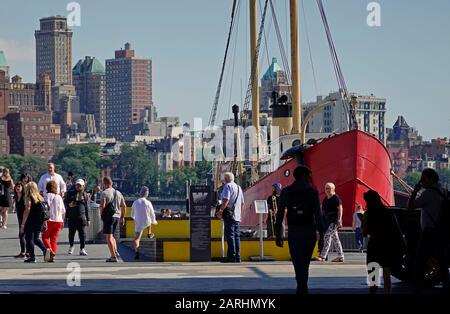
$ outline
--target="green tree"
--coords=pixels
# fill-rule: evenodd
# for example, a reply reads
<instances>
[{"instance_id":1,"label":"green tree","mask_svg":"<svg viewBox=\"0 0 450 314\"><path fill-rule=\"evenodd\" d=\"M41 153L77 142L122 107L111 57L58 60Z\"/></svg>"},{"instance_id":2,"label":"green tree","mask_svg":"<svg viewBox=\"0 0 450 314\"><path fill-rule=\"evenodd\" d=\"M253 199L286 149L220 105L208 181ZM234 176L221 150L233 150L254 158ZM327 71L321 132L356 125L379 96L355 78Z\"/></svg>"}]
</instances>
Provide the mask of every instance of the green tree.
<instances>
[{"instance_id":1,"label":"green tree","mask_svg":"<svg viewBox=\"0 0 450 314\"><path fill-rule=\"evenodd\" d=\"M155 163L149 158L149 153L144 145L133 146L127 145L123 145L121 148L121 154L113 158L113 161L115 168L121 179L128 181L130 183L133 193L138 193L140 186L145 185L155 186L155 181L157 176L156 172L157 172Z\"/></svg>"},{"instance_id":2,"label":"green tree","mask_svg":"<svg viewBox=\"0 0 450 314\"><path fill-rule=\"evenodd\" d=\"M26 173L32 176L35 181L39 180L40 175L46 171L47 167L47 162L45 159L36 157L25 157L18 155L11 155L7 156L0 157L0 165L9 169L12 177L16 180L15 181L19 180L21 174Z\"/></svg>"},{"instance_id":3,"label":"green tree","mask_svg":"<svg viewBox=\"0 0 450 314\"><path fill-rule=\"evenodd\" d=\"M82 145L67 145L54 156L52 160L56 166L56 171L65 177L69 171L74 173L75 178L82 178L87 179L87 188L90 189L99 182L100 167L102 163L102 159L100 155L100 150L98 146L93 144L84 144Z\"/></svg>"},{"instance_id":4,"label":"green tree","mask_svg":"<svg viewBox=\"0 0 450 314\"><path fill-rule=\"evenodd\" d=\"M421 173L419 172L411 172L409 173L408 173L404 180L412 187L414 187L419 181L421 177Z\"/></svg>"}]
</instances>

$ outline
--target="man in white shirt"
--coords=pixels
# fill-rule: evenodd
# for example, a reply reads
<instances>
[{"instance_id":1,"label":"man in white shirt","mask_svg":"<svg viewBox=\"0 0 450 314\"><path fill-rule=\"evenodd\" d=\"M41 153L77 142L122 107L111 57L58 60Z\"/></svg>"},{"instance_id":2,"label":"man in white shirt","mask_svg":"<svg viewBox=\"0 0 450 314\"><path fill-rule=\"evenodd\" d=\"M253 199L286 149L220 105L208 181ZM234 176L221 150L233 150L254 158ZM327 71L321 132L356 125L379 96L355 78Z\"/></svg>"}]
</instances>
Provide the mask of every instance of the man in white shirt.
<instances>
[{"instance_id":1,"label":"man in white shirt","mask_svg":"<svg viewBox=\"0 0 450 314\"><path fill-rule=\"evenodd\" d=\"M147 198L149 194L149 189L143 185L140 192L140 198L134 201L132 205L131 212L131 216L135 223L135 237L134 241L135 255L135 259L139 259L140 257L139 249L140 245L140 240L145 229L149 230L151 236L151 231L150 227L152 224L155 225L157 224L156 218L152 204Z\"/></svg>"},{"instance_id":2,"label":"man in white shirt","mask_svg":"<svg viewBox=\"0 0 450 314\"><path fill-rule=\"evenodd\" d=\"M38 184L38 188L40 193L44 196L47 194L46 190L46 186L49 181L54 181L57 183L58 189L58 194L60 194L62 198L63 197L65 192L66 192L66 185L64 180L61 175L57 174L55 171L55 165L52 163L48 163L48 172L41 177Z\"/></svg>"}]
</instances>

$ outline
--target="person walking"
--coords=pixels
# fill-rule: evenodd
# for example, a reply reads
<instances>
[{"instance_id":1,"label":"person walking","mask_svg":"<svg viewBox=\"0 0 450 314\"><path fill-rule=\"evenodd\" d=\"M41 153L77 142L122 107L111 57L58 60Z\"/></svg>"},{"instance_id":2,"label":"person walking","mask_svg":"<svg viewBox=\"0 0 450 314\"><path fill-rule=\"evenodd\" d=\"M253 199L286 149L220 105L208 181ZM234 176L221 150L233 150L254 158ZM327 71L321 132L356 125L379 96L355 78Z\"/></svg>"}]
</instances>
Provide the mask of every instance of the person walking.
<instances>
[{"instance_id":1,"label":"person walking","mask_svg":"<svg viewBox=\"0 0 450 314\"><path fill-rule=\"evenodd\" d=\"M272 188L272 195L268 197L267 202L269 211L267 217L266 223L267 229L267 237L270 238L274 238L275 236L275 221L276 213L278 209L279 205L279 201L282 187L281 183L278 182L273 184Z\"/></svg>"},{"instance_id":2,"label":"person walking","mask_svg":"<svg viewBox=\"0 0 450 314\"><path fill-rule=\"evenodd\" d=\"M149 195L149 189L143 185L140 192L140 198L134 201L132 205L131 212L131 216L134 221L135 225L135 237L134 242L135 256L135 260L140 258L139 246L140 248L140 240L142 236L143 231L152 225L156 225L157 223L155 214L154 209L151 202L147 198Z\"/></svg>"},{"instance_id":3,"label":"person walking","mask_svg":"<svg viewBox=\"0 0 450 314\"><path fill-rule=\"evenodd\" d=\"M49 204L50 212L50 217L47 223L47 227L42 236L43 242L45 246L51 250L51 257L48 262L53 262L55 256L57 252L57 240L58 236L64 225L64 220L66 211L64 202L61 196L57 192L57 183L54 181L48 181L46 188L47 192L44 200Z\"/></svg>"},{"instance_id":4,"label":"person walking","mask_svg":"<svg viewBox=\"0 0 450 314\"><path fill-rule=\"evenodd\" d=\"M22 184L25 187L28 183L33 181L31 175L30 175L27 173L22 173L20 176L19 180Z\"/></svg>"},{"instance_id":5,"label":"person walking","mask_svg":"<svg viewBox=\"0 0 450 314\"><path fill-rule=\"evenodd\" d=\"M377 269L373 270L373 263L383 269L384 294L392 294L391 273L391 269L395 262L397 254L401 254L400 232L397 227L394 214L383 205L380 195L376 191L370 190L363 195L366 205L366 212L364 213L363 234L369 238L367 249L367 264L371 271L378 271ZM375 276L376 281L370 284L369 291L370 294L376 294L378 287L378 278Z\"/></svg>"},{"instance_id":6,"label":"person walking","mask_svg":"<svg viewBox=\"0 0 450 314\"><path fill-rule=\"evenodd\" d=\"M46 248L40 238L41 232L45 229L45 225L42 219L42 208L44 200L40 194L36 183L31 182L26 185L25 189L26 193L25 208L22 223L20 226L20 232L25 234L26 246L27 253L29 254L29 258L24 261L26 263L36 263L34 248L35 244L43 253L45 262L52 258L50 249Z\"/></svg>"},{"instance_id":7,"label":"person walking","mask_svg":"<svg viewBox=\"0 0 450 314\"><path fill-rule=\"evenodd\" d=\"M244 196L241 187L234 182L234 175L230 172L226 172L224 175L225 184L221 194L222 203L217 215L218 219L223 219L226 239L227 239L228 249L226 258L221 260L222 263L241 263L240 246L240 229L241 211L244 206Z\"/></svg>"},{"instance_id":8,"label":"person walking","mask_svg":"<svg viewBox=\"0 0 450 314\"><path fill-rule=\"evenodd\" d=\"M8 217L9 208L12 206L11 192L13 191L14 183L8 168L3 168L2 172L2 176L0 178L0 213L2 217L2 224L0 228L7 229Z\"/></svg>"},{"instance_id":9,"label":"person walking","mask_svg":"<svg viewBox=\"0 0 450 314\"><path fill-rule=\"evenodd\" d=\"M291 185L283 189L280 196L280 205L276 219L276 244L279 248L284 246L282 233L284 220L286 211L288 230L288 243L291 259L294 267L297 284L297 288L296 293L304 295L308 293L309 266L317 238L317 232L323 229L321 217L319 194L317 190L312 186L312 173L310 169L304 166L298 166L294 171L295 182Z\"/></svg>"},{"instance_id":10,"label":"person walking","mask_svg":"<svg viewBox=\"0 0 450 314\"><path fill-rule=\"evenodd\" d=\"M72 171L69 171L67 177L65 184L66 184L66 189L67 191L70 190L73 184L74 175Z\"/></svg>"},{"instance_id":11,"label":"person walking","mask_svg":"<svg viewBox=\"0 0 450 314\"><path fill-rule=\"evenodd\" d=\"M90 222L88 206L88 197L86 192L84 191L85 187L85 183L83 179L78 179L73 187L66 193L65 202L67 210L67 217L69 232L69 247L68 254L72 255L74 251L74 238L77 231L80 243L80 249L79 254L82 256L87 256L87 253L85 249L85 240L86 236L85 231L85 227L90 225Z\"/></svg>"},{"instance_id":12,"label":"person walking","mask_svg":"<svg viewBox=\"0 0 450 314\"><path fill-rule=\"evenodd\" d=\"M439 265L439 276L444 288L447 293L450 292L450 284L448 264L448 238L443 236L447 230L441 230L442 207L444 203L445 192L439 182L439 174L433 169L426 168L422 171L421 178L415 187L410 197L408 204L408 210L421 209L421 232L415 260L413 280L413 285L414 293L421 293L423 288L426 265L432 255L436 258Z\"/></svg>"},{"instance_id":13,"label":"person walking","mask_svg":"<svg viewBox=\"0 0 450 314\"><path fill-rule=\"evenodd\" d=\"M104 177L103 182L104 190L101 195L99 208L103 224L103 233L105 236L111 256L105 262L118 262L117 244L114 235L118 225L123 226L125 222L124 216L125 218L126 203L121 193L112 187L113 183L111 177Z\"/></svg>"},{"instance_id":14,"label":"person walking","mask_svg":"<svg viewBox=\"0 0 450 314\"><path fill-rule=\"evenodd\" d=\"M322 251L320 255L317 260L321 261L325 261L328 255L332 242L334 243L337 248L338 252L338 257L332 260L332 262L344 262L344 255L342 245L340 241L338 233L338 229L342 227L342 219L343 209L342 202L338 195L335 192L335 185L332 183L327 183L325 186L325 190L326 196L322 203L322 207L323 219L327 227L324 236L324 242Z\"/></svg>"},{"instance_id":15,"label":"person walking","mask_svg":"<svg viewBox=\"0 0 450 314\"><path fill-rule=\"evenodd\" d=\"M64 193L66 193L66 185L64 180L61 175L55 172L55 165L52 163L48 163L48 171L46 174L42 175L39 181L38 186L39 191L43 197L46 193L46 186L49 181L54 181L57 183L58 187L57 193L64 197Z\"/></svg>"},{"instance_id":16,"label":"person walking","mask_svg":"<svg viewBox=\"0 0 450 314\"><path fill-rule=\"evenodd\" d=\"M355 241L358 248L358 250L361 254L363 252L364 244L364 237L362 233L362 228L364 217L364 212L361 205L359 204L358 203L357 208L357 209L353 215L353 217L352 228L355 234Z\"/></svg>"},{"instance_id":17,"label":"person walking","mask_svg":"<svg viewBox=\"0 0 450 314\"><path fill-rule=\"evenodd\" d=\"M25 209L25 190L24 185L20 182L19 182L15 184L14 189L14 200L18 221L18 225L21 226L22 225L23 217ZM19 233L20 253L17 255L13 257L15 258L22 259L26 258L26 248L25 235L19 231Z\"/></svg>"}]
</instances>

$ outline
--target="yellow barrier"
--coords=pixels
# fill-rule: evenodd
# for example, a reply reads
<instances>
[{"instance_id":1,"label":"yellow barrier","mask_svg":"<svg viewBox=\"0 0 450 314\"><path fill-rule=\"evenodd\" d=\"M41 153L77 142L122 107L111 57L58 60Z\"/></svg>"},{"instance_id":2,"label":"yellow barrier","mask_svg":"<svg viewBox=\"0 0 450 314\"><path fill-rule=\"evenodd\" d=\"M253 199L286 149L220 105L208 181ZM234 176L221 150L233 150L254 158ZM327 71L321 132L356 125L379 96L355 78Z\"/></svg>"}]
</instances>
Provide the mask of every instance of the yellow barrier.
<instances>
[{"instance_id":1,"label":"yellow barrier","mask_svg":"<svg viewBox=\"0 0 450 314\"><path fill-rule=\"evenodd\" d=\"M190 258L190 241L172 241L168 240L163 242L163 262L189 262ZM278 261L289 261L290 257L287 240L285 242L283 248L280 248L275 245L275 241L264 241L264 255L271 256ZM241 239L241 257L242 261L249 261L251 256L259 256L259 241ZM211 240L211 254L212 258L221 258L221 240ZM313 256L318 256L317 247L317 243L316 245ZM227 249L227 245L225 242L225 254Z\"/></svg>"},{"instance_id":2,"label":"yellow barrier","mask_svg":"<svg viewBox=\"0 0 450 314\"><path fill-rule=\"evenodd\" d=\"M152 231L155 235L156 238L171 239L175 238L179 239L190 238L189 220L170 219L164 220L158 220L158 225L152 225ZM211 222L211 238L221 238L222 230L222 225L220 220L214 219ZM127 238L131 238L135 236L135 230L134 221L130 218L126 219L125 233ZM147 230L145 230L143 236L144 238L147 237Z\"/></svg>"}]
</instances>

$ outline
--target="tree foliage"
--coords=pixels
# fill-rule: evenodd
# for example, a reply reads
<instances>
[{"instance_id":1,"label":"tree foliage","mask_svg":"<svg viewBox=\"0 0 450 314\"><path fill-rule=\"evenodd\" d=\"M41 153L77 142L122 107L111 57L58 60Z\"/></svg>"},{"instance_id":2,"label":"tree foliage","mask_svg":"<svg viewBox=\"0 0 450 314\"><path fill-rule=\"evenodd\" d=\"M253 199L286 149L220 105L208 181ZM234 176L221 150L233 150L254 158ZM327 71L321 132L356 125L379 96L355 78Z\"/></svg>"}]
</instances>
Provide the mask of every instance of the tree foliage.
<instances>
[{"instance_id":1,"label":"tree foliage","mask_svg":"<svg viewBox=\"0 0 450 314\"><path fill-rule=\"evenodd\" d=\"M102 159L100 155L100 150L98 146L93 144L85 144L81 145L67 145L54 156L52 160L56 166L56 171L65 178L69 171L73 172L75 179L80 178L87 179L87 188L89 189L98 184L100 171L100 167Z\"/></svg>"},{"instance_id":2,"label":"tree foliage","mask_svg":"<svg viewBox=\"0 0 450 314\"><path fill-rule=\"evenodd\" d=\"M32 176L33 180L38 180L40 176L46 171L47 167L47 162L45 159L36 157L25 157L18 155L10 155L8 156L4 156L0 158L0 165L9 169L12 177L15 181L19 180L21 174L26 173Z\"/></svg>"},{"instance_id":3,"label":"tree foliage","mask_svg":"<svg viewBox=\"0 0 450 314\"><path fill-rule=\"evenodd\" d=\"M133 146L127 145L123 145L121 148L121 154L113 158L113 164L120 179L128 181L131 189L136 194L139 190L140 186L145 185L155 186L154 182L157 177L157 171L155 163L149 158L149 153L144 145Z\"/></svg>"}]
</instances>

